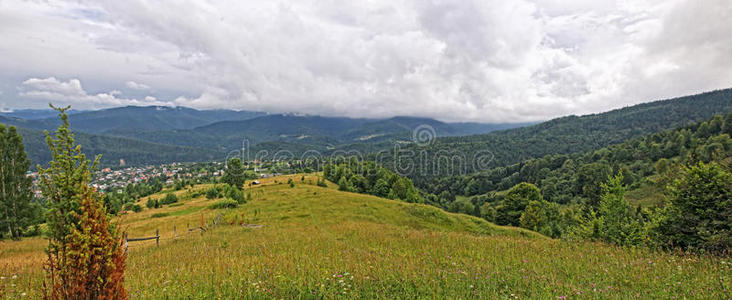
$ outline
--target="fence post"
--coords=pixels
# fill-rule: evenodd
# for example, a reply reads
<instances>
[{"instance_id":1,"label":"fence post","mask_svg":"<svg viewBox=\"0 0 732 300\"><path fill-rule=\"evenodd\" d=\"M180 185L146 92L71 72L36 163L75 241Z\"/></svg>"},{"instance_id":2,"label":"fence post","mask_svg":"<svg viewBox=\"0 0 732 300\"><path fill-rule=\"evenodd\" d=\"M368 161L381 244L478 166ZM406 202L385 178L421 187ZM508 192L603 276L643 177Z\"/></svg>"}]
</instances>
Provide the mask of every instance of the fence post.
<instances>
[{"instance_id":1,"label":"fence post","mask_svg":"<svg viewBox=\"0 0 732 300\"><path fill-rule=\"evenodd\" d=\"M187 225L187 232L190 236L190 227L188 222Z\"/></svg>"},{"instance_id":2,"label":"fence post","mask_svg":"<svg viewBox=\"0 0 732 300\"><path fill-rule=\"evenodd\" d=\"M174 239L178 238L177 237L177 232L175 224L174 226Z\"/></svg>"},{"instance_id":3,"label":"fence post","mask_svg":"<svg viewBox=\"0 0 732 300\"><path fill-rule=\"evenodd\" d=\"M159 233L159 229L156 229L156 246L160 247L159 246L159 237L160 239Z\"/></svg>"},{"instance_id":4,"label":"fence post","mask_svg":"<svg viewBox=\"0 0 732 300\"><path fill-rule=\"evenodd\" d=\"M125 252L127 252L128 248L128 235L126 232L124 237L125 241Z\"/></svg>"}]
</instances>

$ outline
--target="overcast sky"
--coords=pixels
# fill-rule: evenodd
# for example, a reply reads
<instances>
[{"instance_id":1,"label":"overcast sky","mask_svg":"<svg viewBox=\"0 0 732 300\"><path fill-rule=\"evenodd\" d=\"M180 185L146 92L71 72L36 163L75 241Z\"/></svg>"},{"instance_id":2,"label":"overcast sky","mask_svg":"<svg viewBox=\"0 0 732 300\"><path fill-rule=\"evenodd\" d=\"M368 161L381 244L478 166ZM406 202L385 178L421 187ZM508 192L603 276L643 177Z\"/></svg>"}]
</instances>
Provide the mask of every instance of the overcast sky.
<instances>
[{"instance_id":1,"label":"overcast sky","mask_svg":"<svg viewBox=\"0 0 732 300\"><path fill-rule=\"evenodd\" d=\"M273 0L191 1L126 0L100 1L0 1L0 109L46 107L48 102L69 104L78 109L92 109L126 105L173 105L206 109L219 108L359 117L385 117L399 115L431 117L446 121L510 122L543 120L563 115L599 112L648 101L732 87L732 0L641 0L617 1L593 0L461 0L277 1Z\"/></svg>"}]
</instances>

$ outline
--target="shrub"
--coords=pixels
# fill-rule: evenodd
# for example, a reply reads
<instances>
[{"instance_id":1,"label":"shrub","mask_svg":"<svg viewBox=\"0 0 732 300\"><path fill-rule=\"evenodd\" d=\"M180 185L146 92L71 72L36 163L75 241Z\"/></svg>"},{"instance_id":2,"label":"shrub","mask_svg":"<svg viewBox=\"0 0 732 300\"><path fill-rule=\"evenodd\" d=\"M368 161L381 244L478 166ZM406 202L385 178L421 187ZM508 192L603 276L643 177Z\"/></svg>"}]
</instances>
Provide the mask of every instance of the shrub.
<instances>
[{"instance_id":1,"label":"shrub","mask_svg":"<svg viewBox=\"0 0 732 300\"><path fill-rule=\"evenodd\" d=\"M236 201L237 203L242 204L246 202L246 200L242 191L241 190L236 188L229 185L225 185L224 188L224 193L227 198L230 198Z\"/></svg>"},{"instance_id":2,"label":"shrub","mask_svg":"<svg viewBox=\"0 0 732 300\"><path fill-rule=\"evenodd\" d=\"M237 201L230 199L223 199L225 200L220 200L213 204L208 207L211 209L221 209L234 208L238 207L239 203Z\"/></svg>"},{"instance_id":3,"label":"shrub","mask_svg":"<svg viewBox=\"0 0 732 300\"><path fill-rule=\"evenodd\" d=\"M138 212L142 211L142 207L140 205L132 203L128 203L124 205L123 209L129 211Z\"/></svg>"},{"instance_id":4,"label":"shrub","mask_svg":"<svg viewBox=\"0 0 732 300\"><path fill-rule=\"evenodd\" d=\"M215 199L220 198L223 196L219 187L217 186L213 186L209 188L208 188L205 193L207 199L212 200L210 199Z\"/></svg>"},{"instance_id":5,"label":"shrub","mask_svg":"<svg viewBox=\"0 0 732 300\"><path fill-rule=\"evenodd\" d=\"M159 207L158 201L154 199L148 198L148 200L146 204L146 207L150 209Z\"/></svg>"},{"instance_id":6,"label":"shrub","mask_svg":"<svg viewBox=\"0 0 732 300\"><path fill-rule=\"evenodd\" d=\"M166 205L178 202L178 197L173 193L167 193L165 197L161 200L160 199L160 204L162 205Z\"/></svg>"}]
</instances>

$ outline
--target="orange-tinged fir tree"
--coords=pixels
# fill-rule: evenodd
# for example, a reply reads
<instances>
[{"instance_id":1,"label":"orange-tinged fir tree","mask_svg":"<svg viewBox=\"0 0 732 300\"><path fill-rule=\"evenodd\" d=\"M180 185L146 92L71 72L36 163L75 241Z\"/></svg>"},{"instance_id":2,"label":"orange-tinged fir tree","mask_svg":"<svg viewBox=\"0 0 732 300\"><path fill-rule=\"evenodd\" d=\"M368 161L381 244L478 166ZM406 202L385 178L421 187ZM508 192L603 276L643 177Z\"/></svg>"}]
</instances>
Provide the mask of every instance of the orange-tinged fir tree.
<instances>
[{"instance_id":1,"label":"orange-tinged fir tree","mask_svg":"<svg viewBox=\"0 0 732 300\"><path fill-rule=\"evenodd\" d=\"M83 155L80 145L75 145L68 121L67 108L56 108L59 112L62 124L58 129L54 138L47 134L47 142L54 158L47 169L39 167L41 178L41 188L48 201L49 209L47 217L50 234L49 245L47 250L48 260L44 267L46 274L44 295L46 299L128 299L124 286L124 274L126 255L119 225L112 224L101 201L101 194L89 186L92 171L98 163L99 157L92 163Z\"/></svg>"}]
</instances>

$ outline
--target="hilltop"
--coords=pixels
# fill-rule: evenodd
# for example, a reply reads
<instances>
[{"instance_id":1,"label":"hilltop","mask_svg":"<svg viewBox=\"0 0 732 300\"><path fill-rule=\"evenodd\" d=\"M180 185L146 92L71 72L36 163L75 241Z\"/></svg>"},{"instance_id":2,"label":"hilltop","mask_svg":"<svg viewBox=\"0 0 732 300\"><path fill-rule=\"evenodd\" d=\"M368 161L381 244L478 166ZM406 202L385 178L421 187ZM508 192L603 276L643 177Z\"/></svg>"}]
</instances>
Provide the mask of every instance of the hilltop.
<instances>
[{"instance_id":1,"label":"hilltop","mask_svg":"<svg viewBox=\"0 0 732 300\"><path fill-rule=\"evenodd\" d=\"M727 280L732 268L720 259L694 256L684 257L649 251L618 248L601 244L584 242L570 243L546 238L532 232L514 228L497 226L474 217L447 213L433 207L338 191L332 183L325 187L316 186L317 176L298 175L261 179L261 185L246 188L245 193L251 195L249 201L235 209L217 210L208 207L218 200L207 200L202 194L211 185L200 185L176 192L181 202L156 209L146 209L119 217L131 237L150 236L159 228L162 239L158 248L153 241L131 243L126 274L126 285L131 296L140 299L179 298L183 297L202 298L382 298L386 297L417 298L433 295L450 298L488 297L493 298L554 298L565 296L635 298L642 297L668 298L672 296L699 298L725 297L718 281ZM0 241L0 275L17 285L12 293L5 289L7 298L24 292L33 297L40 287L43 239L30 238L19 242ZM213 222L220 215L218 226L203 233L185 234L185 228ZM153 200L163 198L166 192L150 196ZM262 225L257 228L241 226L240 223ZM177 239L173 240L173 226L177 228ZM292 178L294 188L285 183Z\"/></svg>"}]
</instances>

